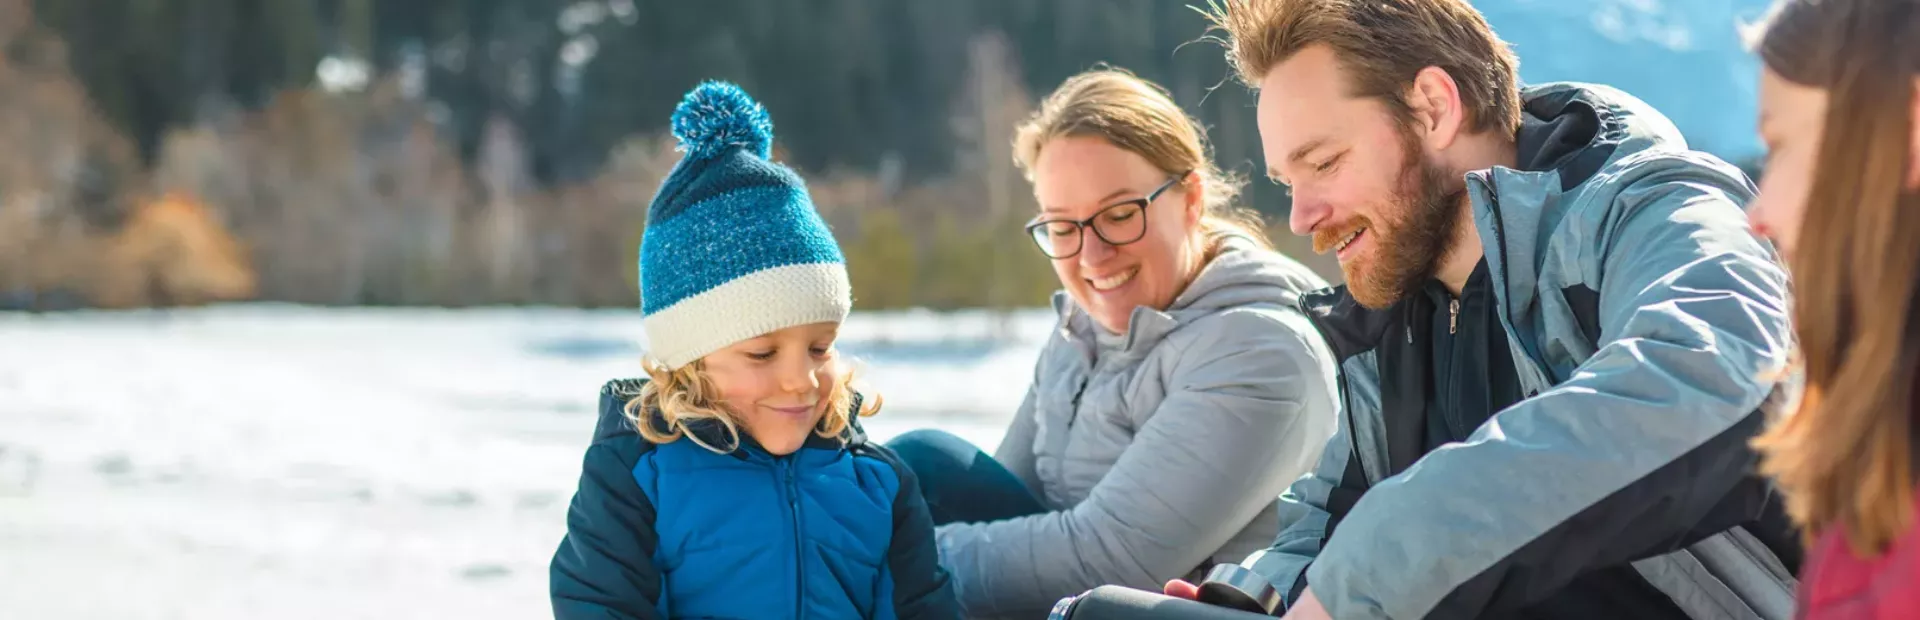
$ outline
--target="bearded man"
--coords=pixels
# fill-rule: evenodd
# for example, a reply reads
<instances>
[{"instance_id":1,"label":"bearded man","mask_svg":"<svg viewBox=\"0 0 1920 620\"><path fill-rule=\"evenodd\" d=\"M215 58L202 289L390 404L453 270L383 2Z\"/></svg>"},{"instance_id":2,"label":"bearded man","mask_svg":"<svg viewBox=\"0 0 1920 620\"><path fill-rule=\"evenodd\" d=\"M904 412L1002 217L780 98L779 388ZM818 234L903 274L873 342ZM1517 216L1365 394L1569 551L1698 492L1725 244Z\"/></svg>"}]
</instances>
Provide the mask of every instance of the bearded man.
<instances>
[{"instance_id":1,"label":"bearded man","mask_svg":"<svg viewBox=\"0 0 1920 620\"><path fill-rule=\"evenodd\" d=\"M1787 277L1770 246L1752 233L1743 211L1756 189L1737 167L1688 147L1673 124L1645 103L1612 87L1565 83L1518 86L1515 56L1466 0L1227 0L1211 8L1241 79L1258 91L1258 124L1269 176L1292 190L1291 230L1338 256L1347 283L1304 302L1340 362L1342 419L1317 468L1281 497L1284 528L1272 546L1241 564L1274 584L1294 618L1784 618L1791 614L1798 543L1768 482L1756 476L1750 440L1762 429L1789 356ZM1193 585L1174 581L1167 593L1193 598Z\"/></svg>"}]
</instances>

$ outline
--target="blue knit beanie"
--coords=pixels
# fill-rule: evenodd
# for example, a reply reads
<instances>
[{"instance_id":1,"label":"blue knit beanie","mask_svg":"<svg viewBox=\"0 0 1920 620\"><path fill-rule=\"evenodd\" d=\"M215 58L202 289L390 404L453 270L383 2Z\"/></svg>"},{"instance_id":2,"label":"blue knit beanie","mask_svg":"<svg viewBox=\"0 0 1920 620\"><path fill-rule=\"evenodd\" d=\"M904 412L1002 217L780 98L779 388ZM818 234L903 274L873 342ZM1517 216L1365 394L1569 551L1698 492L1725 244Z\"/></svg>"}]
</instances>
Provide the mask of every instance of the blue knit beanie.
<instances>
[{"instance_id":1,"label":"blue knit beanie","mask_svg":"<svg viewBox=\"0 0 1920 620\"><path fill-rule=\"evenodd\" d=\"M651 202L639 256L641 303L650 356L674 370L728 345L792 326L845 320L851 305L850 286L841 250L811 201L802 180L791 169L769 160L773 126L765 109L735 84L709 81L688 92L672 115L671 126L683 155Z\"/></svg>"}]
</instances>

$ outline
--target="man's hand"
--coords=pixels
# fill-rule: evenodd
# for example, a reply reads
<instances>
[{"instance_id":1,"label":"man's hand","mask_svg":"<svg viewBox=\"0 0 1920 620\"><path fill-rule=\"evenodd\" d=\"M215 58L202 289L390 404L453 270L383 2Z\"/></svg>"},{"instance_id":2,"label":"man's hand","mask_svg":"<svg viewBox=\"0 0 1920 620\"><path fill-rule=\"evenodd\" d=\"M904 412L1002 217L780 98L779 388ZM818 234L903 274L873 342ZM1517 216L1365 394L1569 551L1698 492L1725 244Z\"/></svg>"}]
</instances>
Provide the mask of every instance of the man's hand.
<instances>
[{"instance_id":1,"label":"man's hand","mask_svg":"<svg viewBox=\"0 0 1920 620\"><path fill-rule=\"evenodd\" d=\"M1303 590L1299 599L1292 605L1288 609L1282 620L1332 620L1309 586Z\"/></svg>"},{"instance_id":2,"label":"man's hand","mask_svg":"<svg viewBox=\"0 0 1920 620\"><path fill-rule=\"evenodd\" d=\"M1179 579L1175 579L1167 582L1163 587L1164 594L1171 597L1197 601L1199 592L1196 585Z\"/></svg>"}]
</instances>

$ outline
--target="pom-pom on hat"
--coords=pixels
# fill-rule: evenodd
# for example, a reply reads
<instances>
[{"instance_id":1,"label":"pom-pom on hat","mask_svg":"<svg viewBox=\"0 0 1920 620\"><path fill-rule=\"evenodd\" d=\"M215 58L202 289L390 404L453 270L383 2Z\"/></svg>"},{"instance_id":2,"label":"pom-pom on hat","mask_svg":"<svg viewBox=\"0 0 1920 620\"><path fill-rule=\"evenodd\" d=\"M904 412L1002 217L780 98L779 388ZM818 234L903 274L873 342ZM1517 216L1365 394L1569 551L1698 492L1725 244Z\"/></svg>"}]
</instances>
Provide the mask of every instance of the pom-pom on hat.
<instances>
[{"instance_id":1,"label":"pom-pom on hat","mask_svg":"<svg viewBox=\"0 0 1920 620\"><path fill-rule=\"evenodd\" d=\"M802 180L791 169L769 160L773 125L765 109L734 83L708 81L687 93L672 115L671 126L683 157L663 182L650 205L639 257L641 300L649 356L674 370L731 344L792 326L845 320L852 302L843 254L810 199Z\"/></svg>"}]
</instances>

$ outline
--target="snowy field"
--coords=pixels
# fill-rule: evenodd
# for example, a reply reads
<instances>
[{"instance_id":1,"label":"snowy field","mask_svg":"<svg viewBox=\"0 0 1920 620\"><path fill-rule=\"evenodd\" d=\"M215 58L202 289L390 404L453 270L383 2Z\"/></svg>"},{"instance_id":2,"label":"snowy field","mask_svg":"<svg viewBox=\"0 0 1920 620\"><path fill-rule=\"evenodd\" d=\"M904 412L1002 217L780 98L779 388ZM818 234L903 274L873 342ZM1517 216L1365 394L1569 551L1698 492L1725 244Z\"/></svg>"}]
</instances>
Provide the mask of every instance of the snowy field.
<instances>
[{"instance_id":1,"label":"snowy field","mask_svg":"<svg viewBox=\"0 0 1920 620\"><path fill-rule=\"evenodd\" d=\"M321 619L376 618L521 619L549 617L545 573L593 424L596 392L603 379L636 374L641 328L637 313L560 310L332 310L276 306L241 306L177 312L87 313L42 316L0 314L0 619ZM990 449L1022 397L1049 315L1028 310L1001 328L990 315L862 314L850 319L841 343L864 363L866 384L885 393L887 409L865 424L881 440L918 426L948 429Z\"/></svg>"}]
</instances>

